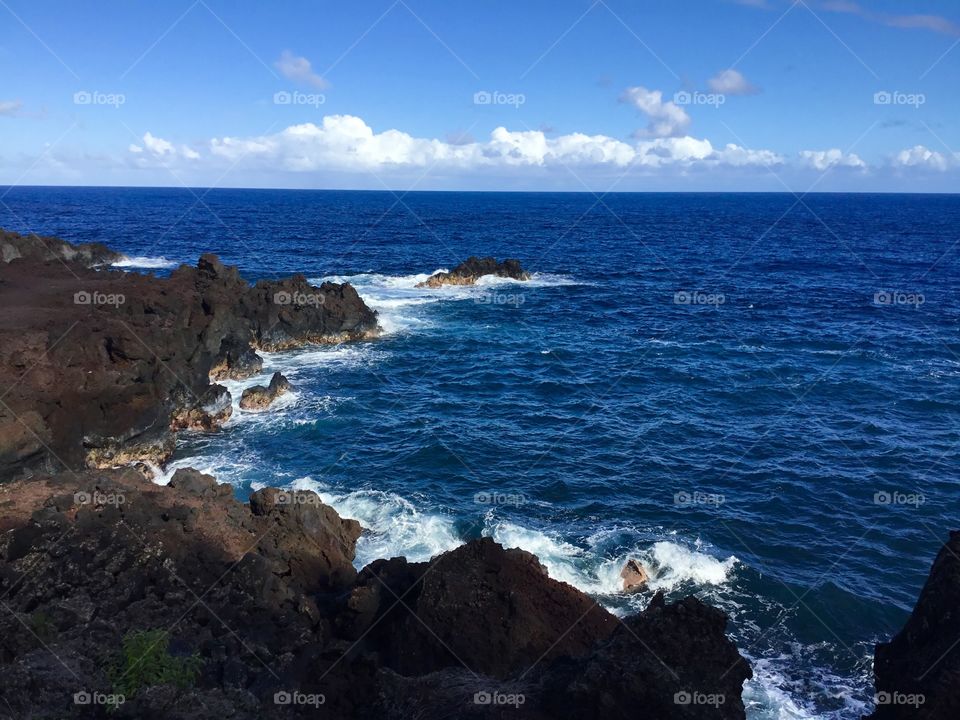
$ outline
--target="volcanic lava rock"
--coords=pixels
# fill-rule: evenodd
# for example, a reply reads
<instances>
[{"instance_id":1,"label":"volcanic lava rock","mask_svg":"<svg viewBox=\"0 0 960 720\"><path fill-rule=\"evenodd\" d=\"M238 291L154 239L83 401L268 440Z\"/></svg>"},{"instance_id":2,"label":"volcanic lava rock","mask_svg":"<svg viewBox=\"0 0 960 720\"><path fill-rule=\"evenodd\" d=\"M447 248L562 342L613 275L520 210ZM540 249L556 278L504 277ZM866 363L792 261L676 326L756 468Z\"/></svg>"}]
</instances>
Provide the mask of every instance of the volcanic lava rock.
<instances>
[{"instance_id":1,"label":"volcanic lava rock","mask_svg":"<svg viewBox=\"0 0 960 720\"><path fill-rule=\"evenodd\" d=\"M187 427L214 428L227 417L223 391L211 390L210 371L234 377L250 372L260 359L249 354L254 348L277 349L313 342L334 342L372 337L378 332L377 317L350 286L327 283L315 289L301 276L283 281L262 281L252 286L240 277L236 268L223 265L215 255L203 255L195 268L182 265L165 278L107 269L91 270L88 263L107 258L93 249L48 238L38 239L4 232L9 262L0 263L0 386L9 389L0 408L0 481L25 474L113 466L140 461L162 464L174 449L173 431ZM278 304L276 294L290 292L290 304ZM311 302L306 296L323 297L323 302Z\"/></svg>"},{"instance_id":2,"label":"volcanic lava rock","mask_svg":"<svg viewBox=\"0 0 960 720\"><path fill-rule=\"evenodd\" d=\"M273 695L296 676L299 659L332 640L316 598L345 590L357 575L351 563L360 526L354 521L343 520L312 493L302 492L295 504L256 502L257 513L234 498L233 487L190 469L179 470L166 488L148 482L132 469L73 475L43 476L1 485L0 592L8 609L0 618L0 717L90 717L91 707L72 704L75 692L112 692L108 667L117 661L123 636L134 630L169 629L172 649L199 656L203 665L195 687L174 692L162 705L182 708L170 715L154 714L156 687L130 699L118 710L120 717L209 717L209 700L228 717L275 717Z\"/></svg>"},{"instance_id":3,"label":"volcanic lava rock","mask_svg":"<svg viewBox=\"0 0 960 720\"><path fill-rule=\"evenodd\" d=\"M242 410L253 412L261 412L267 410L272 403L280 396L290 391L292 387L286 378L279 372L275 372L268 386L257 385L248 388L243 391L239 405Z\"/></svg>"},{"instance_id":4,"label":"volcanic lava rock","mask_svg":"<svg viewBox=\"0 0 960 720\"><path fill-rule=\"evenodd\" d=\"M634 559L630 559L625 565L620 574L623 581L623 591L628 593L642 590L647 587L649 580L649 576L641 563Z\"/></svg>"},{"instance_id":5,"label":"volcanic lava rock","mask_svg":"<svg viewBox=\"0 0 960 720\"><path fill-rule=\"evenodd\" d=\"M639 717L682 719L708 717L735 720L745 718L745 711L741 696L743 682L752 676L752 669L725 634L727 619L723 612L690 597L671 604L665 603L662 593L658 593L642 613L624 620L607 642L603 643L587 658L561 661L545 670L541 681L544 704L550 716L559 720L626 720Z\"/></svg>"},{"instance_id":6,"label":"volcanic lava rock","mask_svg":"<svg viewBox=\"0 0 960 720\"><path fill-rule=\"evenodd\" d=\"M114 252L101 243L73 244L53 237L41 237L34 234L22 235L18 233L0 230L0 262L9 263L17 259L29 259L43 262L58 261L81 264L87 267L106 265L126 259L121 253Z\"/></svg>"},{"instance_id":7,"label":"volcanic lava rock","mask_svg":"<svg viewBox=\"0 0 960 720\"><path fill-rule=\"evenodd\" d=\"M550 579L536 557L520 549L506 550L489 538L482 538L447 553L431 563L407 563L403 560L376 561L362 570L357 586L379 597L379 609L373 615L372 635L385 665L404 675L420 674L448 666L459 666L461 661L476 672L504 678L543 655L546 659L563 655L582 655L598 640L608 637L618 623L612 615L573 587ZM401 606L396 606L396 598L406 595Z\"/></svg>"},{"instance_id":8,"label":"volcanic lava rock","mask_svg":"<svg viewBox=\"0 0 960 720\"><path fill-rule=\"evenodd\" d=\"M904 627L890 642L877 644L875 651L874 670L876 689L876 709L870 717L874 720L894 720L922 718L926 720L946 720L960 717L960 598L960 531L951 531L949 539L938 553L915 607Z\"/></svg>"},{"instance_id":9,"label":"volcanic lava rock","mask_svg":"<svg viewBox=\"0 0 960 720\"><path fill-rule=\"evenodd\" d=\"M209 431L220 427L232 416L232 396L223 385L215 384L209 387L193 406L180 409L174 413L171 419L171 430L189 429Z\"/></svg>"},{"instance_id":10,"label":"volcanic lava rock","mask_svg":"<svg viewBox=\"0 0 960 720\"><path fill-rule=\"evenodd\" d=\"M436 288L445 285L474 285L479 278L486 275L490 275L517 280L525 281L530 279L530 274L523 270L518 260L509 259L499 262L493 257L478 258L472 256L448 272L436 273L417 286Z\"/></svg>"},{"instance_id":11,"label":"volcanic lava rock","mask_svg":"<svg viewBox=\"0 0 960 720\"><path fill-rule=\"evenodd\" d=\"M0 592L9 611L0 615L0 717L84 718L101 709L72 703L74 693L113 692L109 668L118 661L123 638L133 631L168 629L171 652L200 658L200 673L186 688L147 684L114 711L120 718L207 718L212 713L237 720L315 716L319 705L326 716L347 719L433 717L552 719L577 718L743 718L740 685L750 672L724 633L725 615L691 598L668 606L659 596L643 614L620 622L573 587L550 579L534 555L506 549L488 539L477 540L425 563L409 563L402 558L373 562L358 576L352 565L361 528L355 521L342 519L311 491L258 490L246 506L235 499L233 488L193 469L179 469L167 486L154 485L128 469L34 477L0 485ZM685 691L724 694L723 706L684 703ZM299 705L283 701L295 695L312 700Z\"/></svg>"},{"instance_id":12,"label":"volcanic lava rock","mask_svg":"<svg viewBox=\"0 0 960 720\"><path fill-rule=\"evenodd\" d=\"M223 339L218 356L214 359L210 373L210 378L215 381L230 380L242 380L258 374L262 372L263 360L248 344L241 343L234 336Z\"/></svg>"}]
</instances>

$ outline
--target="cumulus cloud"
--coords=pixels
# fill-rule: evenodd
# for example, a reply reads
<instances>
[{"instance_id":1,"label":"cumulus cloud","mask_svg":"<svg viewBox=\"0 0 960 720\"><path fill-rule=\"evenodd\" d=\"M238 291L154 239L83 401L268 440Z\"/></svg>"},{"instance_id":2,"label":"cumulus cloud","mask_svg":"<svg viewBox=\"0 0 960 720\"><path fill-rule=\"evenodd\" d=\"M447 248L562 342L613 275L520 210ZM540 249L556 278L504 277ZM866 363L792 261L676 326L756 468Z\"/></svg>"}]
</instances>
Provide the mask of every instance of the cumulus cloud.
<instances>
[{"instance_id":1,"label":"cumulus cloud","mask_svg":"<svg viewBox=\"0 0 960 720\"><path fill-rule=\"evenodd\" d=\"M759 89L748 81L740 72L734 69L726 69L709 79L708 84L711 90L715 92L727 95L750 95L759 93Z\"/></svg>"},{"instance_id":2,"label":"cumulus cloud","mask_svg":"<svg viewBox=\"0 0 960 720\"><path fill-rule=\"evenodd\" d=\"M803 164L820 171L825 171L834 167L843 167L863 170L867 168L867 164L857 155L852 153L846 154L838 148L817 151L811 150L804 150L799 153Z\"/></svg>"},{"instance_id":3,"label":"cumulus cloud","mask_svg":"<svg viewBox=\"0 0 960 720\"><path fill-rule=\"evenodd\" d=\"M650 90L641 86L637 86L626 89L621 97L622 101L629 102L648 117L650 122L646 130L637 134L656 138L671 137L683 135L690 124L691 120L686 112L672 101L664 102L662 92L658 90Z\"/></svg>"},{"instance_id":4,"label":"cumulus cloud","mask_svg":"<svg viewBox=\"0 0 960 720\"><path fill-rule=\"evenodd\" d=\"M19 115L22 108L22 102L19 100L0 100L0 116L13 117Z\"/></svg>"},{"instance_id":5,"label":"cumulus cloud","mask_svg":"<svg viewBox=\"0 0 960 720\"><path fill-rule=\"evenodd\" d=\"M149 131L144 134L142 141L143 145L129 144L128 152L138 156L165 159L183 158L195 160L200 158L200 153L185 145L178 147L169 141L154 135Z\"/></svg>"},{"instance_id":6,"label":"cumulus cloud","mask_svg":"<svg viewBox=\"0 0 960 720\"><path fill-rule=\"evenodd\" d=\"M907 168L924 168L942 171L946 170L949 163L948 158L938 152L930 150L922 145L917 145L912 148L903 150L894 157L893 163L896 167Z\"/></svg>"},{"instance_id":7,"label":"cumulus cloud","mask_svg":"<svg viewBox=\"0 0 960 720\"><path fill-rule=\"evenodd\" d=\"M297 56L288 50L284 50L274 65L283 76L294 82L322 90L329 87L329 83L321 76L313 71L311 63L305 57Z\"/></svg>"},{"instance_id":8,"label":"cumulus cloud","mask_svg":"<svg viewBox=\"0 0 960 720\"><path fill-rule=\"evenodd\" d=\"M754 151L733 144L717 149L707 140L688 136L645 139L632 144L609 136L574 133L551 137L539 130L512 131L502 126L494 129L485 141L453 142L430 138L418 138L393 128L377 133L359 117L344 115L325 116L320 124L308 123L292 126L273 134L248 138L226 137L213 139L209 146L211 156L233 163L244 161L294 172L305 172L329 169L382 172L404 167L432 167L470 171L488 168L641 167L653 169L667 167L772 165L782 163L782 157L770 151Z\"/></svg>"}]
</instances>

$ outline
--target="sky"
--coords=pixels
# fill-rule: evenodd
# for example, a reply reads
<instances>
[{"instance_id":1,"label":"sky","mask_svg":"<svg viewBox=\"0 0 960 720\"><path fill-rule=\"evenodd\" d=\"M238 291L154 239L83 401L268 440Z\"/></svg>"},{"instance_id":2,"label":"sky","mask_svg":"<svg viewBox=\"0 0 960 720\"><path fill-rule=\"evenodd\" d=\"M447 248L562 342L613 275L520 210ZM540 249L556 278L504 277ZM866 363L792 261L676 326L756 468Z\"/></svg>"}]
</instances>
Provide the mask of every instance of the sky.
<instances>
[{"instance_id":1,"label":"sky","mask_svg":"<svg viewBox=\"0 0 960 720\"><path fill-rule=\"evenodd\" d=\"M219 0L109 1L0 0L0 184L322 188L389 190L770 191L956 192L960 186L960 4L953 0L471 0L359 0L352 2Z\"/></svg>"}]
</instances>

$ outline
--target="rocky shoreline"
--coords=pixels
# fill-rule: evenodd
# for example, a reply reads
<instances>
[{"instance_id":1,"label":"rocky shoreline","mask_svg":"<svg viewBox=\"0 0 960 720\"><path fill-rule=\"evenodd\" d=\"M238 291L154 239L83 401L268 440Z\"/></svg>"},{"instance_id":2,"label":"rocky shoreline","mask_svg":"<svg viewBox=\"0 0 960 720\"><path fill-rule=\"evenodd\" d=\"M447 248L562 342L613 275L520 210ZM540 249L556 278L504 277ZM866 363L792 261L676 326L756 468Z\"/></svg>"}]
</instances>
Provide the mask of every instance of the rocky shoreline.
<instances>
[{"instance_id":1,"label":"rocky shoreline","mask_svg":"<svg viewBox=\"0 0 960 720\"><path fill-rule=\"evenodd\" d=\"M250 284L211 254L162 278L108 269L119 255L98 244L84 246L0 231L0 391L0 658L0 718L258 718L319 716L338 718L524 718L534 720L596 718L746 718L741 688L753 671L726 634L727 616L691 596L668 604L658 593L640 615L618 619L576 588L550 578L535 555L481 538L422 563L392 557L355 569L355 545L364 528L340 516L312 492L260 489L243 504L232 488L194 470L179 469L166 487L151 483L147 463L161 465L174 451L177 431L214 431L231 416L232 397L218 381L244 379L263 371L257 350L276 351L308 344L369 340L379 333L377 317L349 284L310 285L303 276ZM877 689L886 697L923 696L922 709L893 702L877 705L876 720L958 716L960 533L940 553L911 619L896 639L877 647ZM436 284L468 284L488 270L521 280L530 277L520 266L472 258ZM247 408L261 411L289 387L278 374L269 387L250 388ZM625 592L644 586L642 567L623 575ZM938 658L926 675L917 678L915 667Z\"/></svg>"},{"instance_id":2,"label":"rocky shoreline","mask_svg":"<svg viewBox=\"0 0 960 720\"><path fill-rule=\"evenodd\" d=\"M162 465L174 450L178 429L215 429L230 416L230 394L210 379L243 379L259 372L262 362L255 352L285 350L308 344L354 341L375 338L379 332L377 317L349 284L326 283L312 287L301 274L279 281L245 282L234 267L224 266L215 255L202 255L196 267L180 266L166 279L95 266L120 256L101 246L72 246L59 240L3 233L3 257L11 259L0 264L0 385L8 389L0 406L0 481L31 472L59 472L65 468L110 467L140 462Z\"/></svg>"}]
</instances>

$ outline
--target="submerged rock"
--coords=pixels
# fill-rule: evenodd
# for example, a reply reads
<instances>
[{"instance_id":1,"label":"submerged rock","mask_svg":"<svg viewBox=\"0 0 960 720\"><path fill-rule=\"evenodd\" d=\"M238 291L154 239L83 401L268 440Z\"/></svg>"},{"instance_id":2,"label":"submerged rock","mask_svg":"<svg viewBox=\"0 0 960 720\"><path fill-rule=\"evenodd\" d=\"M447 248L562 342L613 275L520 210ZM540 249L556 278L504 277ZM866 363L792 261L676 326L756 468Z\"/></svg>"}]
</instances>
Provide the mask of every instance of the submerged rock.
<instances>
[{"instance_id":1,"label":"submerged rock","mask_svg":"<svg viewBox=\"0 0 960 720\"><path fill-rule=\"evenodd\" d=\"M499 262L493 257L480 258L476 257L471 257L447 273L437 273L418 285L418 287L427 287L436 288L445 285L473 285L481 276L490 275L524 281L531 279L529 274L523 270L518 260L509 259Z\"/></svg>"},{"instance_id":2,"label":"submerged rock","mask_svg":"<svg viewBox=\"0 0 960 720\"><path fill-rule=\"evenodd\" d=\"M268 386L256 385L244 390L239 404L241 409L251 412L261 412L267 410L272 403L279 397L292 389L291 383L279 372L275 372Z\"/></svg>"}]
</instances>

